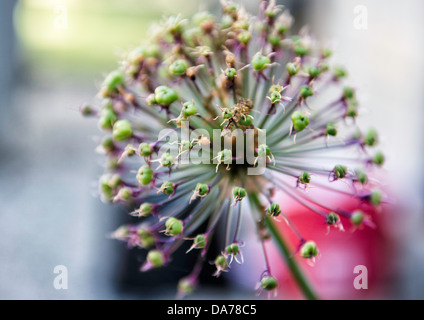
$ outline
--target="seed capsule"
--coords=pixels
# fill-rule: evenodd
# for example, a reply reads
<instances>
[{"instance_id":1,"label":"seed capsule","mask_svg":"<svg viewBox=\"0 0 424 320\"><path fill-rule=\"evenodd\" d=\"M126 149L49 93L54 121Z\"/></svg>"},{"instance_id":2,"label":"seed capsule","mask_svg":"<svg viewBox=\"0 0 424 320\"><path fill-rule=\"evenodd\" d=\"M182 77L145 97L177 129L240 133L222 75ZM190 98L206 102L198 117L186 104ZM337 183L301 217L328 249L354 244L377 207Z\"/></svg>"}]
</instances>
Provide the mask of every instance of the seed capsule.
<instances>
[{"instance_id":1,"label":"seed capsule","mask_svg":"<svg viewBox=\"0 0 424 320\"><path fill-rule=\"evenodd\" d=\"M156 268L163 266L164 262L164 255L161 251L157 250L150 250L147 255L147 260Z\"/></svg>"},{"instance_id":2,"label":"seed capsule","mask_svg":"<svg viewBox=\"0 0 424 320\"><path fill-rule=\"evenodd\" d=\"M293 128L298 132L303 131L309 124L309 118L301 112L300 111L296 111L292 114L291 118L293 123Z\"/></svg>"},{"instance_id":3,"label":"seed capsule","mask_svg":"<svg viewBox=\"0 0 424 320\"><path fill-rule=\"evenodd\" d=\"M339 219L338 215L333 212L330 212L327 217L327 223L328 225L332 225L336 224L339 220Z\"/></svg>"},{"instance_id":4,"label":"seed capsule","mask_svg":"<svg viewBox=\"0 0 424 320\"><path fill-rule=\"evenodd\" d=\"M183 107L181 112L184 117L187 118L196 114L197 113L197 109L195 103L190 101L183 104Z\"/></svg>"},{"instance_id":5,"label":"seed capsule","mask_svg":"<svg viewBox=\"0 0 424 320\"><path fill-rule=\"evenodd\" d=\"M168 218L165 224L166 230L166 234L172 236L176 236L182 233L183 231L183 223L181 220L171 217L169 218Z\"/></svg>"},{"instance_id":6,"label":"seed capsule","mask_svg":"<svg viewBox=\"0 0 424 320\"><path fill-rule=\"evenodd\" d=\"M157 104L164 106L168 106L174 102L178 100L178 96L177 92L173 89L166 86L160 86L156 88L155 93L155 100Z\"/></svg>"},{"instance_id":7,"label":"seed capsule","mask_svg":"<svg viewBox=\"0 0 424 320\"><path fill-rule=\"evenodd\" d=\"M270 59L266 56L263 56L263 55L259 53L254 56L251 62L252 67L257 71L262 71L268 68L271 63Z\"/></svg>"},{"instance_id":8,"label":"seed capsule","mask_svg":"<svg viewBox=\"0 0 424 320\"><path fill-rule=\"evenodd\" d=\"M278 285L277 281L274 277L268 276L266 276L262 278L261 283L261 287L265 290L270 291L276 289Z\"/></svg>"},{"instance_id":9,"label":"seed capsule","mask_svg":"<svg viewBox=\"0 0 424 320\"><path fill-rule=\"evenodd\" d=\"M127 120L120 120L116 121L113 127L113 138L117 141L122 141L127 140L132 137L133 133L133 131L130 122Z\"/></svg>"},{"instance_id":10,"label":"seed capsule","mask_svg":"<svg viewBox=\"0 0 424 320\"><path fill-rule=\"evenodd\" d=\"M233 196L235 201L240 201L244 198L246 197L246 190L243 188L238 187L234 187L233 190Z\"/></svg>"},{"instance_id":11,"label":"seed capsule","mask_svg":"<svg viewBox=\"0 0 424 320\"><path fill-rule=\"evenodd\" d=\"M141 143L139 146L138 150L140 155L146 157L150 156L151 155L153 151L151 146L147 143Z\"/></svg>"},{"instance_id":12,"label":"seed capsule","mask_svg":"<svg viewBox=\"0 0 424 320\"><path fill-rule=\"evenodd\" d=\"M178 59L180 60L177 60L171 64L169 69L171 74L177 75L181 75L185 74L186 71L189 66L187 61L183 59Z\"/></svg>"},{"instance_id":13,"label":"seed capsule","mask_svg":"<svg viewBox=\"0 0 424 320\"><path fill-rule=\"evenodd\" d=\"M336 165L333 170L334 174L337 179L340 179L345 177L347 173L347 167L342 165Z\"/></svg>"},{"instance_id":14,"label":"seed capsule","mask_svg":"<svg viewBox=\"0 0 424 320\"><path fill-rule=\"evenodd\" d=\"M275 217L279 216L281 213L280 207L278 203L271 203L271 204L267 209L267 213L272 216Z\"/></svg>"},{"instance_id":15,"label":"seed capsule","mask_svg":"<svg viewBox=\"0 0 424 320\"><path fill-rule=\"evenodd\" d=\"M306 259L310 259L316 257L318 254L318 250L315 242L311 241L306 241L301 248L300 253L301 256Z\"/></svg>"},{"instance_id":16,"label":"seed capsule","mask_svg":"<svg viewBox=\"0 0 424 320\"><path fill-rule=\"evenodd\" d=\"M350 220L354 226L360 226L362 223L364 219L364 213L360 210L355 210L351 216Z\"/></svg>"},{"instance_id":17,"label":"seed capsule","mask_svg":"<svg viewBox=\"0 0 424 320\"><path fill-rule=\"evenodd\" d=\"M136 178L140 184L145 186L149 184L153 179L153 173L152 169L149 166L145 165L147 166L143 166L138 170Z\"/></svg>"},{"instance_id":18,"label":"seed capsule","mask_svg":"<svg viewBox=\"0 0 424 320\"><path fill-rule=\"evenodd\" d=\"M147 203L142 203L139 208L138 212L140 217L146 217L151 215L153 209L153 205L150 203L145 202Z\"/></svg>"},{"instance_id":19,"label":"seed capsule","mask_svg":"<svg viewBox=\"0 0 424 320\"><path fill-rule=\"evenodd\" d=\"M314 93L312 88L310 86L306 85L305 85L303 86L302 86L300 90L300 95L301 93L302 98L306 99L308 97L313 96Z\"/></svg>"},{"instance_id":20,"label":"seed capsule","mask_svg":"<svg viewBox=\"0 0 424 320\"><path fill-rule=\"evenodd\" d=\"M170 182L164 182L161 186L159 192L161 192L167 195L172 195L174 193L175 187L174 183Z\"/></svg>"},{"instance_id":21,"label":"seed capsule","mask_svg":"<svg viewBox=\"0 0 424 320\"><path fill-rule=\"evenodd\" d=\"M311 179L311 177L309 173L307 172L303 172L299 177L299 182L303 184L307 184L310 183Z\"/></svg>"}]
</instances>

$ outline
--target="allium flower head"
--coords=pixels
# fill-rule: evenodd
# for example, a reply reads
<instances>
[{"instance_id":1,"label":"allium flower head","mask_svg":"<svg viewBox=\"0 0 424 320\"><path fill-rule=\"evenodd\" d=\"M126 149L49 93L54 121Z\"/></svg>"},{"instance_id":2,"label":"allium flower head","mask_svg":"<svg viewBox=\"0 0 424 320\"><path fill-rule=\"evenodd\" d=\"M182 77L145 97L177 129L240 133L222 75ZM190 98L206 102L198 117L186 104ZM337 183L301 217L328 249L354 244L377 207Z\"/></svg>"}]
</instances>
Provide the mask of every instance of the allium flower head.
<instances>
[{"instance_id":1,"label":"allium flower head","mask_svg":"<svg viewBox=\"0 0 424 320\"><path fill-rule=\"evenodd\" d=\"M359 207L368 205L378 206L385 200L380 191L371 190L376 183L366 173L374 166L381 166L384 161L383 153L370 151L380 140L374 128L362 134L355 121L360 111L355 89L346 84L347 72L342 66L332 66L330 49L320 44L303 28L297 35L291 29L293 20L288 11L272 2L262 1L258 18L251 16L240 6L228 1L222 1L222 16L216 17L206 12L201 12L186 20L180 16L170 17L157 26L149 42L128 52L119 67L105 78L100 90L101 108L97 113L100 127L106 134L98 148L107 156L107 173L100 178L100 191L103 201L124 203L132 207L131 215L140 219L138 224L120 227L113 235L119 239L148 250L146 262L140 267L142 271L172 263L172 254L185 242L189 242L188 254L199 254L198 263L191 274L180 281L179 293L192 293L213 236L225 236L218 240L221 250L210 263L216 266L215 277L231 270L232 262L243 263L242 248L247 239L240 239L241 223L249 223L243 217L251 215L257 229L258 240L262 243L265 268L263 274L257 276L261 290L277 290L277 280L272 275L264 244L276 231L274 223L287 223L299 237L297 256L313 260L321 254L313 239L304 239L286 216L287 208L281 200L284 194L322 217L322 223L343 231L342 220L356 227L373 224ZM334 206L329 200L338 195L348 196L358 201L358 210L351 212ZM220 226L226 226L224 232L214 232ZM207 230L198 230L204 224Z\"/></svg>"}]
</instances>

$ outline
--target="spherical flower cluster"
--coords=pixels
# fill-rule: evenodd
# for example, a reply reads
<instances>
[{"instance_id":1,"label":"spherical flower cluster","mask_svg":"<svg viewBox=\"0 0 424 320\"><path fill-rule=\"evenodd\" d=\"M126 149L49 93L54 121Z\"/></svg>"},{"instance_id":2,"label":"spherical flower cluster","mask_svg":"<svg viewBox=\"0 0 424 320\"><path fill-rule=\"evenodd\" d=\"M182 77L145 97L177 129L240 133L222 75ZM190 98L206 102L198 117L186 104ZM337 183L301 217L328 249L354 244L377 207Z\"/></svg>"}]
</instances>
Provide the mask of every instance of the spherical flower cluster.
<instances>
[{"instance_id":1,"label":"spherical flower cluster","mask_svg":"<svg viewBox=\"0 0 424 320\"><path fill-rule=\"evenodd\" d=\"M190 274L181 280L178 289L183 294L193 291L217 226L225 225L225 239L217 239L222 249L211 263L216 266L215 277L231 270L232 263L243 263L242 247L245 239L240 239L241 217L251 215L257 229L258 240L262 243L265 268L257 280L260 290L275 291L279 286L271 271L264 244L275 232L274 223L287 222L299 236L298 256L312 261L321 253L313 239L304 239L287 218L285 205L273 194L278 191L305 206L314 214L320 215L324 224L343 231L342 220L356 227L373 224L361 207L368 205L379 206L384 200L381 192L374 189L376 182L368 176L369 169L384 164L384 154L371 151L380 141L375 129L361 132L355 121L360 111L355 88L346 85L347 72L343 67L331 65L331 50L317 42L304 28L297 34L291 32L293 19L288 12L273 1L262 1L258 17L250 16L241 6L223 0L221 17L205 12L196 13L189 21L178 16L170 17L152 30L149 42L128 52L118 69L107 75L100 89L101 107L98 111L84 109L84 114L99 116L98 125L106 134L97 148L107 156L107 172L100 179L100 193L103 201L125 203L132 207L131 215L140 219L138 224L121 226L112 236L148 251L142 272L171 263L173 253L185 242L191 243L187 254L199 253L198 263ZM359 201L357 210L351 211L333 207L324 201L340 193ZM328 195L317 199L309 191L314 189Z\"/></svg>"}]
</instances>

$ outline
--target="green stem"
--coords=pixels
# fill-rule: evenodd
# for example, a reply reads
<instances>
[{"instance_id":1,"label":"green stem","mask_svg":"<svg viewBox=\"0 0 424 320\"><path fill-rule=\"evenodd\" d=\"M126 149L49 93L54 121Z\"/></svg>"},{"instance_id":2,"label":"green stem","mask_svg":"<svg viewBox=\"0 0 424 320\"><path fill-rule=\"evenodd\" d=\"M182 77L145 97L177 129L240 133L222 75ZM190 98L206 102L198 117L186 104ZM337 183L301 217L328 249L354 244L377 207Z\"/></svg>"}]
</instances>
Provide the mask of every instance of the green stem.
<instances>
[{"instance_id":1,"label":"green stem","mask_svg":"<svg viewBox=\"0 0 424 320\"><path fill-rule=\"evenodd\" d=\"M303 294L307 299L312 300L317 300L318 298L308 281L303 274L297 263L291 255L291 251L279 231L270 217L266 216L265 215L264 220L265 225L274 239L282 254L292 275ZM254 193L249 194L252 201L260 211L261 205L258 195Z\"/></svg>"},{"instance_id":2,"label":"green stem","mask_svg":"<svg viewBox=\"0 0 424 320\"><path fill-rule=\"evenodd\" d=\"M271 218L267 216L265 219L265 223L268 229L273 237L281 252L294 278L305 297L310 300L317 300L318 298L300 269L296 262L292 257L289 249L285 241L282 237Z\"/></svg>"}]
</instances>

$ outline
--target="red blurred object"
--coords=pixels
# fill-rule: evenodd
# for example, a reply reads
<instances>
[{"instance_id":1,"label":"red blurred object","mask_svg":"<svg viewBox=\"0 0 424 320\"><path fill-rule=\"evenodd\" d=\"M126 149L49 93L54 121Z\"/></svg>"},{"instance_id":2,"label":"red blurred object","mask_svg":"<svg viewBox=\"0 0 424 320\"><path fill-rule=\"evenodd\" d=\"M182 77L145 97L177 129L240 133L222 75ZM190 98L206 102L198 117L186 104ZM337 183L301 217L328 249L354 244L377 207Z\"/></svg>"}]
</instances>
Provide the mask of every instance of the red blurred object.
<instances>
[{"instance_id":1,"label":"red blurred object","mask_svg":"<svg viewBox=\"0 0 424 320\"><path fill-rule=\"evenodd\" d=\"M364 226L355 230L348 219L341 218L345 231L341 232L333 227L329 229L322 216L310 211L292 199L284 199L286 208L290 207L287 215L291 222L298 230L305 240L315 240L321 255L312 266L297 253L294 257L298 262L305 275L321 299L382 299L387 296L385 279L390 275L392 257L391 240L380 226L382 221L385 217L384 209L377 212L371 207L366 205L360 208L370 216L377 227L373 228ZM303 298L301 293L282 259L279 249L270 243L268 247L272 272L279 282L279 299L299 299ZM296 235L285 222L281 221L278 225L283 237L290 245L291 249L295 252L300 243ZM366 266L368 273L368 289L354 289L354 280L359 274L354 274L354 268L359 265ZM350 210L358 209L358 205L353 201L342 198L338 202L331 200L332 206Z\"/></svg>"}]
</instances>

